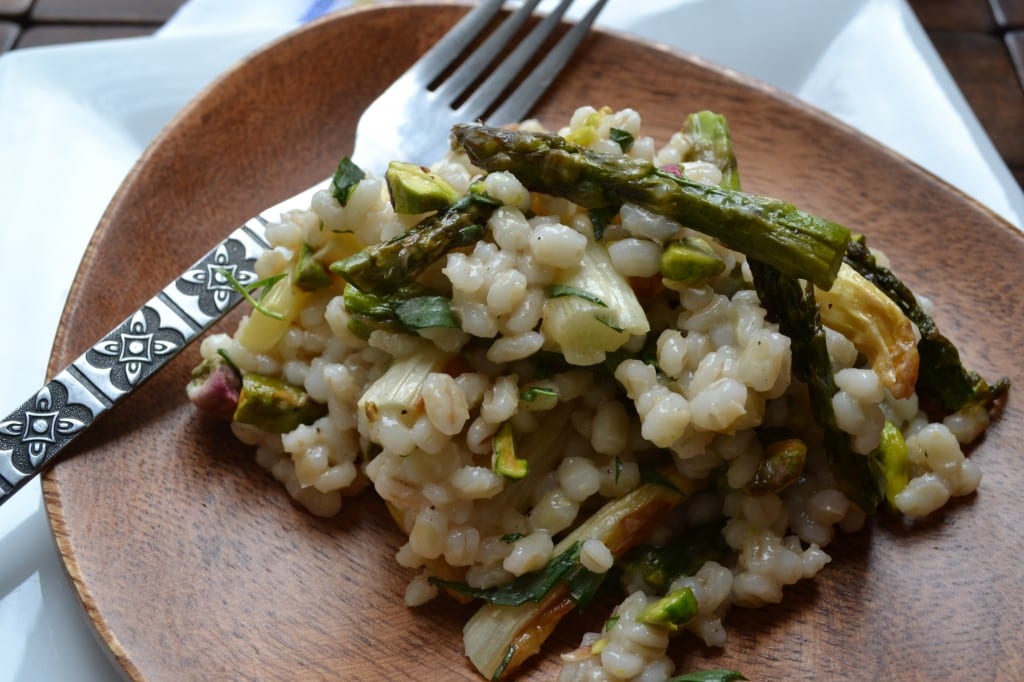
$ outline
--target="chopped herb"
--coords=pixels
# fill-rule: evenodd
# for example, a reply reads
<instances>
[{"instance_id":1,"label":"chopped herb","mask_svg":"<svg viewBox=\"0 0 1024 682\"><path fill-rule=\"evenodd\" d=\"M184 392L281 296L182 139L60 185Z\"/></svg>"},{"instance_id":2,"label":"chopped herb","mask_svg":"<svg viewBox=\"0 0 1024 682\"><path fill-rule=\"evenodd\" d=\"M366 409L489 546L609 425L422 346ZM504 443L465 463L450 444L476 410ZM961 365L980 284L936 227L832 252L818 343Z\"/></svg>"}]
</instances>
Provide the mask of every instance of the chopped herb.
<instances>
[{"instance_id":1,"label":"chopped herb","mask_svg":"<svg viewBox=\"0 0 1024 682\"><path fill-rule=\"evenodd\" d=\"M600 323L606 326L616 332L623 332L624 329L614 324L610 321L601 316L595 315L595 320Z\"/></svg>"},{"instance_id":2,"label":"chopped herb","mask_svg":"<svg viewBox=\"0 0 1024 682\"><path fill-rule=\"evenodd\" d=\"M217 349L217 354L223 359L225 363L234 373L234 374L240 378L242 377L242 373L240 369L230 356L227 350L223 348Z\"/></svg>"},{"instance_id":3,"label":"chopped herb","mask_svg":"<svg viewBox=\"0 0 1024 682\"><path fill-rule=\"evenodd\" d=\"M459 230L456 239L457 246L466 246L474 243L483 237L484 231L483 225L473 224Z\"/></svg>"},{"instance_id":4,"label":"chopped herb","mask_svg":"<svg viewBox=\"0 0 1024 682\"><path fill-rule=\"evenodd\" d=\"M526 536L522 533L512 533L504 535L500 539L500 541L507 544L511 544L520 539Z\"/></svg>"},{"instance_id":5,"label":"chopped herb","mask_svg":"<svg viewBox=\"0 0 1024 682\"><path fill-rule=\"evenodd\" d=\"M619 620L621 616L615 615L607 619L602 629L603 632L606 632L612 628Z\"/></svg>"},{"instance_id":6,"label":"chopped herb","mask_svg":"<svg viewBox=\"0 0 1024 682\"><path fill-rule=\"evenodd\" d=\"M594 573L583 567L579 560L582 542L575 542L565 551L551 559L543 569L523 574L507 585L493 588L474 588L465 583L431 577L430 582L442 588L493 604L507 606L518 606L529 602L540 603L557 584L566 584L570 595L580 606L585 606L593 596L607 574Z\"/></svg>"},{"instance_id":7,"label":"chopped herb","mask_svg":"<svg viewBox=\"0 0 1024 682\"><path fill-rule=\"evenodd\" d=\"M666 682L730 682L743 681L748 679L737 671L721 669L714 669L716 670L697 671L674 677Z\"/></svg>"},{"instance_id":8,"label":"chopped herb","mask_svg":"<svg viewBox=\"0 0 1024 682\"><path fill-rule=\"evenodd\" d=\"M347 156L342 158L332 179L331 187L333 196L337 199L342 206L346 205L352 193L357 185L365 176L365 172Z\"/></svg>"},{"instance_id":9,"label":"chopped herb","mask_svg":"<svg viewBox=\"0 0 1024 682\"><path fill-rule=\"evenodd\" d=\"M535 386L520 392L520 400L530 403L532 403L539 397L559 398L559 394L554 390L539 386Z\"/></svg>"},{"instance_id":10,"label":"chopped herb","mask_svg":"<svg viewBox=\"0 0 1024 682\"><path fill-rule=\"evenodd\" d=\"M610 139L619 145L623 153L627 153L633 145L635 138L632 134L624 130L612 127L610 130Z\"/></svg>"},{"instance_id":11,"label":"chopped herb","mask_svg":"<svg viewBox=\"0 0 1024 682\"><path fill-rule=\"evenodd\" d=\"M618 484L623 468L623 463L620 457L616 456L614 459L614 480L615 484Z\"/></svg>"},{"instance_id":12,"label":"chopped herb","mask_svg":"<svg viewBox=\"0 0 1024 682\"><path fill-rule=\"evenodd\" d=\"M452 205L451 209L462 210L474 204L495 207L501 207L503 203L489 196L481 190L478 190L475 184L468 194Z\"/></svg>"},{"instance_id":13,"label":"chopped herb","mask_svg":"<svg viewBox=\"0 0 1024 682\"><path fill-rule=\"evenodd\" d=\"M275 284L286 276L284 273L261 279L246 286L241 284L230 271L224 268L219 268L215 270L224 277L232 288L241 295L255 310L268 317L278 320L283 320L285 315L266 309L262 304L263 299L269 291ZM254 299L251 294L254 290L262 288L259 300Z\"/></svg>"},{"instance_id":14,"label":"chopped herb","mask_svg":"<svg viewBox=\"0 0 1024 682\"><path fill-rule=\"evenodd\" d=\"M590 302L607 309L608 305L595 295L572 286L564 285L554 285L549 287L546 293L548 298L572 297L579 298Z\"/></svg>"},{"instance_id":15,"label":"chopped herb","mask_svg":"<svg viewBox=\"0 0 1024 682\"><path fill-rule=\"evenodd\" d=\"M491 679L494 680L499 680L502 676L507 667L512 660L518 648L514 645L509 646L506 654L500 663Z\"/></svg>"},{"instance_id":16,"label":"chopped herb","mask_svg":"<svg viewBox=\"0 0 1024 682\"><path fill-rule=\"evenodd\" d=\"M408 329L442 328L458 328L459 326L451 310L451 304L450 299L437 295L412 298L401 302L394 306L394 311L400 322Z\"/></svg>"}]
</instances>

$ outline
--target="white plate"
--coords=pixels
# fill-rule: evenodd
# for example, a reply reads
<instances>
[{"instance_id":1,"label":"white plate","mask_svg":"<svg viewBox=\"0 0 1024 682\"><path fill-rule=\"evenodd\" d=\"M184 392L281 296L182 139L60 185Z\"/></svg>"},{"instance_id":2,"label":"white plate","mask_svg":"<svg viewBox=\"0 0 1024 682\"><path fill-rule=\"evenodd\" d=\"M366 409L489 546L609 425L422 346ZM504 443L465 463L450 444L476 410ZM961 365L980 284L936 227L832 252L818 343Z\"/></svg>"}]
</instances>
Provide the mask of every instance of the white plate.
<instances>
[{"instance_id":1,"label":"white plate","mask_svg":"<svg viewBox=\"0 0 1024 682\"><path fill-rule=\"evenodd\" d=\"M254 33L210 34L127 40L18 51L0 57L0 281L8 330L0 338L0 411L13 409L42 384L51 342L70 283L92 231L119 183L156 132L202 87L232 63L280 31L268 29ZM1024 196L994 149L903 0L644 0L611 0L603 24L686 49L790 91L887 144L984 203L1019 227L1024 221ZM107 680L119 676L95 641L55 550L36 482L0 510L0 680ZM681 113L685 110L685 93L680 93Z\"/></svg>"}]
</instances>

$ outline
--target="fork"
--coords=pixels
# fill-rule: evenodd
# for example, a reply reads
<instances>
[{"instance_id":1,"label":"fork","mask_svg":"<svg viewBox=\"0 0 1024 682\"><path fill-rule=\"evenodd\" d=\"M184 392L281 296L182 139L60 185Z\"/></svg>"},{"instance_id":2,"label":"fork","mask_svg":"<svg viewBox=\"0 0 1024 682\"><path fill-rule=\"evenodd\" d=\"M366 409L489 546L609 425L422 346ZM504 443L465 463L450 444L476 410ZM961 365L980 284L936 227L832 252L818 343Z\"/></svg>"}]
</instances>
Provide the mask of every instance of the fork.
<instances>
[{"instance_id":1,"label":"fork","mask_svg":"<svg viewBox=\"0 0 1024 682\"><path fill-rule=\"evenodd\" d=\"M254 267L257 257L269 247L263 233L266 225L287 210L306 207L322 182L254 216L92 346L0 422L0 506L51 463L58 453L242 300L244 295L237 289L258 282ZM381 173L391 159L426 164L441 158L447 149L448 130L456 123L480 119L492 124L507 124L524 118L575 52L607 0L597 0L584 17L566 32L532 70L528 65L540 54L573 0L564 0L533 27L502 60L501 55L518 35L540 0L528 0L501 22L477 48L462 58L468 47L484 35L501 8L503 0L486 0L465 15L449 32L363 112L357 127L353 158L365 168Z\"/></svg>"}]
</instances>

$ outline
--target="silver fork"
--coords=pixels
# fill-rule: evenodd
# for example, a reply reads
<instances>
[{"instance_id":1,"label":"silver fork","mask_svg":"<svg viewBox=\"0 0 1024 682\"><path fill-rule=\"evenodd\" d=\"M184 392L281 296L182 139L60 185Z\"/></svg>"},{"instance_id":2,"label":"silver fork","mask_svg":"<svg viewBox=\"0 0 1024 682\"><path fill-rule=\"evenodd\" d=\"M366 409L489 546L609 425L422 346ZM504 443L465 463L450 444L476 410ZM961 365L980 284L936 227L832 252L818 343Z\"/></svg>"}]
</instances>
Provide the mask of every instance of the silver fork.
<instances>
[{"instance_id":1,"label":"silver fork","mask_svg":"<svg viewBox=\"0 0 1024 682\"><path fill-rule=\"evenodd\" d=\"M286 210L307 207L319 184L253 217L86 351L0 422L0 506L49 464L59 452L243 299L235 284L250 285L258 280L254 267L257 258L268 246L262 228ZM518 34L539 0L526 0L520 9L508 16L472 53L459 61L466 48L484 33L500 9L503 0L486 0L471 11L364 112L357 127L354 158L362 167L381 173L392 159L426 164L441 157L447 148L448 131L453 124L480 119L497 125L523 119L572 56L607 0L597 0L588 13L570 29L507 97L502 97L543 47L573 0L562 0L500 63L496 60ZM451 75L435 86L440 76L451 69ZM490 75L480 80L487 68L494 68Z\"/></svg>"}]
</instances>

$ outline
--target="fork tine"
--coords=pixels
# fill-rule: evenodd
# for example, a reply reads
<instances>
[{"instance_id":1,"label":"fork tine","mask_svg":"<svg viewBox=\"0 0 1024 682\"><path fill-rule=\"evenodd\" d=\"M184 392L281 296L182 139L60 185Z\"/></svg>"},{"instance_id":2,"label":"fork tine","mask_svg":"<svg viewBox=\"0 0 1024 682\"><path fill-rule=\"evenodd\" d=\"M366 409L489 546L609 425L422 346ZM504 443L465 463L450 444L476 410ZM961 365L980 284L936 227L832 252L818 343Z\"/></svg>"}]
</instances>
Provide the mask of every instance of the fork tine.
<instances>
[{"instance_id":1,"label":"fork tine","mask_svg":"<svg viewBox=\"0 0 1024 682\"><path fill-rule=\"evenodd\" d=\"M563 0L560 4L539 23L513 51L458 109L464 118L477 118L483 115L538 51L546 40L552 33L573 0Z\"/></svg>"},{"instance_id":2,"label":"fork tine","mask_svg":"<svg viewBox=\"0 0 1024 682\"><path fill-rule=\"evenodd\" d=\"M577 49L607 1L599 0L588 13L574 26L545 57L542 61L488 119L489 123L501 125L520 120L527 114L539 98L547 89Z\"/></svg>"},{"instance_id":3,"label":"fork tine","mask_svg":"<svg viewBox=\"0 0 1024 682\"><path fill-rule=\"evenodd\" d=\"M456 71L434 91L443 102L452 103L472 85L488 65L490 65L516 34L541 0L528 0L514 13L507 17L503 23L460 65Z\"/></svg>"},{"instance_id":4,"label":"fork tine","mask_svg":"<svg viewBox=\"0 0 1024 682\"><path fill-rule=\"evenodd\" d=\"M501 8L504 0L488 0L482 2L464 16L433 46L417 62L405 75L412 76L425 87L443 73L446 69L486 27Z\"/></svg>"}]
</instances>

